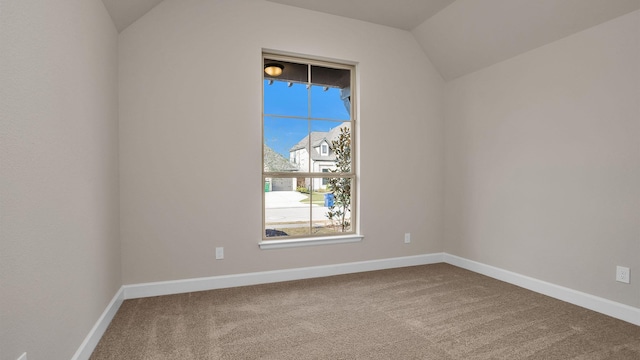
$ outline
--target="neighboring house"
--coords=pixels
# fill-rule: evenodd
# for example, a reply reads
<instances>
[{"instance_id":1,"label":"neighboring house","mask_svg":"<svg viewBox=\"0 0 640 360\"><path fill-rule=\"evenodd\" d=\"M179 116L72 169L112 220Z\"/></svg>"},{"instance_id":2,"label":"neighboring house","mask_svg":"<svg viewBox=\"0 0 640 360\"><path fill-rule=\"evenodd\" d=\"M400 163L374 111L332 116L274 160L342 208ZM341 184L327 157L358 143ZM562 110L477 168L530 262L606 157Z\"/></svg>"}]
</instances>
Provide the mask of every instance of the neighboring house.
<instances>
[{"instance_id":1,"label":"neighboring house","mask_svg":"<svg viewBox=\"0 0 640 360\"><path fill-rule=\"evenodd\" d=\"M289 162L298 166L301 171L305 171L309 166L310 172L328 172L332 169L335 169L336 158L334 153L331 149L331 145L332 141L337 140L340 133L340 128L345 127L350 129L350 122L345 122L326 132L312 132L291 148ZM313 189L326 189L327 185L326 179L314 179ZM303 186L308 188L310 186L309 179L298 179L298 186ZM311 153L308 152L311 148Z\"/></svg>"},{"instance_id":2,"label":"neighboring house","mask_svg":"<svg viewBox=\"0 0 640 360\"><path fill-rule=\"evenodd\" d=\"M298 166L294 165L283 156L268 146L264 144L264 171L279 172L294 172L298 171ZM296 184L295 179L289 178L267 178L266 180L265 191L295 191Z\"/></svg>"}]
</instances>

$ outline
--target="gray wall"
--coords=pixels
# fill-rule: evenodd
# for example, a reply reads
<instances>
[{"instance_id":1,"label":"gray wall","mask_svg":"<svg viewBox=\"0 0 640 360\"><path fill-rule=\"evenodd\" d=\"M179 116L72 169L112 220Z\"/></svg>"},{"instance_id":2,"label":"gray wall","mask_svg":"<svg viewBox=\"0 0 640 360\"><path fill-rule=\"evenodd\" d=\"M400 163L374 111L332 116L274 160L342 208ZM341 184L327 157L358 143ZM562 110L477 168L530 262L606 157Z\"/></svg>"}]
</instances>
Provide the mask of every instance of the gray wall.
<instances>
[{"instance_id":1,"label":"gray wall","mask_svg":"<svg viewBox=\"0 0 640 360\"><path fill-rule=\"evenodd\" d=\"M101 0L50 1L2 1L0 16L1 31L0 74L0 165L2 174L0 184L0 360L15 360L26 350L29 359L68 359L72 357L121 284L118 221L117 104L117 33Z\"/></svg>"},{"instance_id":2,"label":"gray wall","mask_svg":"<svg viewBox=\"0 0 640 360\"><path fill-rule=\"evenodd\" d=\"M165 1L119 35L121 214L124 284L322 265L438 252L442 251L442 80L409 32L262 1ZM357 131L360 148L360 226L365 239L361 243L276 250L259 250L258 243L261 239L261 54L262 48L281 50L357 62L360 114ZM225 260L213 260L217 246L225 247ZM412 244L403 244L404 232L412 232Z\"/></svg>"},{"instance_id":3,"label":"gray wall","mask_svg":"<svg viewBox=\"0 0 640 360\"><path fill-rule=\"evenodd\" d=\"M447 83L445 87L446 130L445 225L445 250L449 253L636 307L640 307L640 218L640 55L640 12L636 11L496 65ZM628 285L615 282L615 265L630 266L632 283Z\"/></svg>"}]
</instances>

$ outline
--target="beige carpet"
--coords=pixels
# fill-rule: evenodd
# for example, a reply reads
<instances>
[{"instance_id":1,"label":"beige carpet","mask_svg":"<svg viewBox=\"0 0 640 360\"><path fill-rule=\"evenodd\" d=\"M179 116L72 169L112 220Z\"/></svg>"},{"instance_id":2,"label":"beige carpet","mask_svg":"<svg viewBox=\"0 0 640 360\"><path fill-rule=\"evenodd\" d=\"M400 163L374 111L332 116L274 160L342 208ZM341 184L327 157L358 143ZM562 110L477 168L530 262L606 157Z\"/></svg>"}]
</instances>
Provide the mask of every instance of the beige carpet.
<instances>
[{"instance_id":1,"label":"beige carpet","mask_svg":"<svg viewBox=\"0 0 640 360\"><path fill-rule=\"evenodd\" d=\"M124 302L90 359L93 359L425 359L633 359L640 360L640 327L593 312L446 264L436 264L274 284L129 300Z\"/></svg>"}]
</instances>

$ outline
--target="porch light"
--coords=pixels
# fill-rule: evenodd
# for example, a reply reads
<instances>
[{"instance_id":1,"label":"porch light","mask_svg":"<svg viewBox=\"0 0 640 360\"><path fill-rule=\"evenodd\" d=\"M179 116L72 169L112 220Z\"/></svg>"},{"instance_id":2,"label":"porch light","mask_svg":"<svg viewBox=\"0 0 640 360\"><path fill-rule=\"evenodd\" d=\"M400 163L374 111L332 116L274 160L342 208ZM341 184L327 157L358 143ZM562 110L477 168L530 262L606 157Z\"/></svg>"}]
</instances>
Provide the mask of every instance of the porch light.
<instances>
[{"instance_id":1,"label":"porch light","mask_svg":"<svg viewBox=\"0 0 640 360\"><path fill-rule=\"evenodd\" d=\"M273 63L268 63L270 64L266 64L264 70L266 74L273 77L277 77L281 75L283 71L284 67L284 66L279 64Z\"/></svg>"}]
</instances>

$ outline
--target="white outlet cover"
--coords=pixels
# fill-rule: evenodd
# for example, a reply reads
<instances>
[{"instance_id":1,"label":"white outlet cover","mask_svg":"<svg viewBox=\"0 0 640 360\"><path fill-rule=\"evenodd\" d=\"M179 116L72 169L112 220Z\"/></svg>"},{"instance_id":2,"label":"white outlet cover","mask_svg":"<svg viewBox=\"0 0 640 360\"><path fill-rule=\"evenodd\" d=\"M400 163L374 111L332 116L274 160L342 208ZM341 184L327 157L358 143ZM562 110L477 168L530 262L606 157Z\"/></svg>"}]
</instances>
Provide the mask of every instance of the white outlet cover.
<instances>
[{"instance_id":1,"label":"white outlet cover","mask_svg":"<svg viewBox=\"0 0 640 360\"><path fill-rule=\"evenodd\" d=\"M216 247L216 251L215 255L217 260L224 259L224 248L222 247Z\"/></svg>"},{"instance_id":2,"label":"white outlet cover","mask_svg":"<svg viewBox=\"0 0 640 360\"><path fill-rule=\"evenodd\" d=\"M626 283L630 283L630 272L629 268L620 266L616 266L616 281Z\"/></svg>"}]
</instances>

